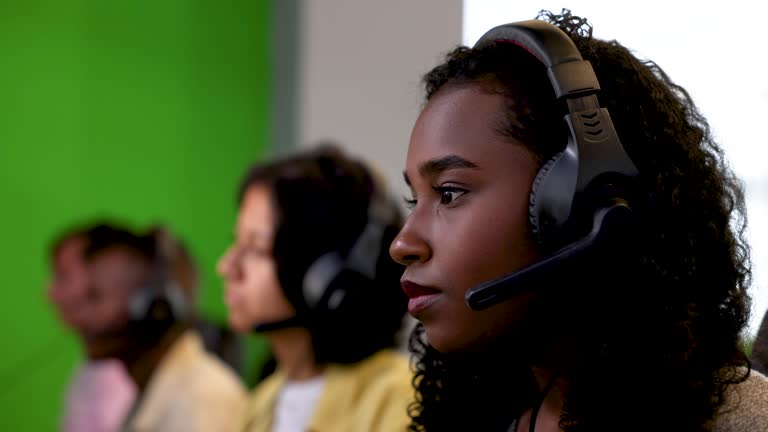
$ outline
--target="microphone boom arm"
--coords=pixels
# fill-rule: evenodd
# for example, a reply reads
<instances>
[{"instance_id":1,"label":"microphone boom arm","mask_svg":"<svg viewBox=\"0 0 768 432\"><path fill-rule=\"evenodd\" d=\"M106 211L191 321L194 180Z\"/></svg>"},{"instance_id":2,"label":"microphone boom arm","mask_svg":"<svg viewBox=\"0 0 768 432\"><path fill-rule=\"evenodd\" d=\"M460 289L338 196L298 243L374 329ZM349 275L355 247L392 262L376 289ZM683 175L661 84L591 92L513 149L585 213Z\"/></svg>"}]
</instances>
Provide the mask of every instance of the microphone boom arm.
<instances>
[{"instance_id":1,"label":"microphone boom arm","mask_svg":"<svg viewBox=\"0 0 768 432\"><path fill-rule=\"evenodd\" d=\"M594 215L592 228L588 235L562 248L550 256L520 270L493 280L482 283L468 290L465 296L465 300L470 308L477 311L486 309L503 301L519 292L532 289L535 281L546 274L556 270L560 266L573 259L595 248L613 228L619 225L624 225L631 215L632 211L626 202L617 202L610 206L599 209Z\"/></svg>"}]
</instances>

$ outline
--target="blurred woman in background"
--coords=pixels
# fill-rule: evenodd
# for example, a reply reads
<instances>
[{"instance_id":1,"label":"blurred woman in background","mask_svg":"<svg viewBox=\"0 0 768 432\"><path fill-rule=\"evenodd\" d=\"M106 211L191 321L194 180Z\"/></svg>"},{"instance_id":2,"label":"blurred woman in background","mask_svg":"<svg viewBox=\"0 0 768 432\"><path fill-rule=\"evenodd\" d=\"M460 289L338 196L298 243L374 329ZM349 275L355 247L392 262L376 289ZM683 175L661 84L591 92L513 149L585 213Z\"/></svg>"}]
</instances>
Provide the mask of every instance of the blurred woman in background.
<instances>
[{"instance_id":1,"label":"blurred woman in background","mask_svg":"<svg viewBox=\"0 0 768 432\"><path fill-rule=\"evenodd\" d=\"M406 308L406 298L399 288L401 267L388 258L387 249L402 223L397 204L390 200L364 164L348 157L335 147L327 145L314 150L274 162L254 165L246 174L238 195L239 209L234 243L219 261L218 269L226 282L226 299L231 327L243 332L256 331L268 340L276 361L276 372L256 387L251 398L244 424L245 430L253 432L315 431L319 432L404 431L408 425L407 407L412 398L411 379L407 358L394 350Z\"/></svg>"},{"instance_id":2,"label":"blurred woman in background","mask_svg":"<svg viewBox=\"0 0 768 432\"><path fill-rule=\"evenodd\" d=\"M223 431L236 430L237 420L245 401L245 392L237 375L203 347L203 341L195 328L197 320L195 306L197 279L192 260L181 243L164 228L156 228L142 234L116 224L96 224L67 235L54 246L55 276L50 288L50 295L62 319L77 332L83 342L88 360L77 376L70 391L64 429L82 431Z\"/></svg>"}]
</instances>

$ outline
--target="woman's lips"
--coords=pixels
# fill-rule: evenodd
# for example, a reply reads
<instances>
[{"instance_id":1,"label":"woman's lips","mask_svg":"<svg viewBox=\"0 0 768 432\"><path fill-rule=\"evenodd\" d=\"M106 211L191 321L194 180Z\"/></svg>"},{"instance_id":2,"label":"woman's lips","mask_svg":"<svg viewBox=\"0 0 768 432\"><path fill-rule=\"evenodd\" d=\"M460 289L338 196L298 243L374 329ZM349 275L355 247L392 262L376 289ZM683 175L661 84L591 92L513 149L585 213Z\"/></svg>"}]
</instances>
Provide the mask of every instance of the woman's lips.
<instances>
[{"instance_id":1,"label":"woman's lips","mask_svg":"<svg viewBox=\"0 0 768 432\"><path fill-rule=\"evenodd\" d=\"M408 281L403 281L401 284L404 291L410 299L408 305L408 311L411 315L415 315L433 305L439 298L441 291L435 288L424 286Z\"/></svg>"},{"instance_id":2,"label":"woman's lips","mask_svg":"<svg viewBox=\"0 0 768 432\"><path fill-rule=\"evenodd\" d=\"M224 297L226 305L231 308L237 306L240 300L240 296L235 290L231 288L226 288Z\"/></svg>"},{"instance_id":3,"label":"woman's lips","mask_svg":"<svg viewBox=\"0 0 768 432\"><path fill-rule=\"evenodd\" d=\"M440 292L440 290L435 288L420 285L406 280L401 283L403 290L409 298L414 298L418 297L432 294L436 294Z\"/></svg>"}]
</instances>

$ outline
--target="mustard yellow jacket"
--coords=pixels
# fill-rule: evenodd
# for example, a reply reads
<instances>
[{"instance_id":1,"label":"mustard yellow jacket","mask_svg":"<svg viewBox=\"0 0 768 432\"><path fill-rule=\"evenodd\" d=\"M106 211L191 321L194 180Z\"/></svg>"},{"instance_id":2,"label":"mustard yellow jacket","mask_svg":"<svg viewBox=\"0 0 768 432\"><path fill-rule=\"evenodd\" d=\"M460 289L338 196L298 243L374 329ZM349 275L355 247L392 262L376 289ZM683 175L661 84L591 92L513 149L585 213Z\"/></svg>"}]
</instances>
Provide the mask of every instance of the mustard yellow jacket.
<instances>
[{"instance_id":1,"label":"mustard yellow jacket","mask_svg":"<svg viewBox=\"0 0 768 432\"><path fill-rule=\"evenodd\" d=\"M246 390L235 373L215 357L204 350L202 341L198 334L190 330L175 341L160 363L150 379L147 389L136 407L136 411L123 430L131 432L223 432L236 431L239 425L238 420L243 414L247 400Z\"/></svg>"},{"instance_id":2,"label":"mustard yellow jacket","mask_svg":"<svg viewBox=\"0 0 768 432\"><path fill-rule=\"evenodd\" d=\"M406 356L392 351L382 351L360 363L352 365L330 365L324 373L325 381L323 390L309 425L307 432L397 432L406 431L409 423L407 408L413 397L413 390L411 386L412 373ZM243 431L252 432L270 432L274 417L275 403L286 378L279 370L256 387L251 396L244 420Z\"/></svg>"}]
</instances>

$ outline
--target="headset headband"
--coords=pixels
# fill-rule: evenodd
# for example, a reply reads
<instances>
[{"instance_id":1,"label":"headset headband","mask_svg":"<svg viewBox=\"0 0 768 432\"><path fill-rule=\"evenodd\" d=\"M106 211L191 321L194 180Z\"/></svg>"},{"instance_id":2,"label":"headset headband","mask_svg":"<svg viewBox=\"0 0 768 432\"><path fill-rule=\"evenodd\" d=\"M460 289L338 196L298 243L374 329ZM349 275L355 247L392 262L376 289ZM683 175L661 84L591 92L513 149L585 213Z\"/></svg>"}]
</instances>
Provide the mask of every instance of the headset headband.
<instances>
[{"instance_id":1,"label":"headset headband","mask_svg":"<svg viewBox=\"0 0 768 432\"><path fill-rule=\"evenodd\" d=\"M566 101L569 111L565 116L572 137L569 141L562 156L554 162L557 166L550 170L550 175L541 177L541 185L536 185L540 192L532 206L531 213L536 230L539 222L549 222L559 228L569 219L576 196L585 191L596 177L611 172L634 178L639 172L626 153L617 135L607 110L600 107L596 94L601 89L590 62L583 60L572 39L556 26L540 20L529 20L495 27L484 34L473 47L478 49L500 43L512 43L524 49L541 61L546 67L556 97ZM541 215L547 215L547 221L539 221Z\"/></svg>"}]
</instances>

